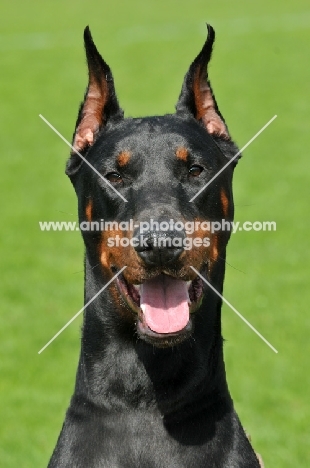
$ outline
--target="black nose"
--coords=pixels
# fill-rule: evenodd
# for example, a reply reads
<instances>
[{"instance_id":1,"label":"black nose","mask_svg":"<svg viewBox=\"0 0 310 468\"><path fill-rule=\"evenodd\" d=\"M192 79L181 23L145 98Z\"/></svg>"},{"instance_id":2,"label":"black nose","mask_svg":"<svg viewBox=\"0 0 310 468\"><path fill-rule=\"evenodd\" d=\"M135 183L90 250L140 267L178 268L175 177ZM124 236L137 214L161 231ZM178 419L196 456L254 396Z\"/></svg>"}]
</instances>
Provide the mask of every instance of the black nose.
<instances>
[{"instance_id":1,"label":"black nose","mask_svg":"<svg viewBox=\"0 0 310 468\"><path fill-rule=\"evenodd\" d=\"M150 231L142 233L136 231L134 234L136 241L135 249L139 255L147 265L154 266L163 266L175 262L184 250L184 243L185 235L184 231Z\"/></svg>"}]
</instances>

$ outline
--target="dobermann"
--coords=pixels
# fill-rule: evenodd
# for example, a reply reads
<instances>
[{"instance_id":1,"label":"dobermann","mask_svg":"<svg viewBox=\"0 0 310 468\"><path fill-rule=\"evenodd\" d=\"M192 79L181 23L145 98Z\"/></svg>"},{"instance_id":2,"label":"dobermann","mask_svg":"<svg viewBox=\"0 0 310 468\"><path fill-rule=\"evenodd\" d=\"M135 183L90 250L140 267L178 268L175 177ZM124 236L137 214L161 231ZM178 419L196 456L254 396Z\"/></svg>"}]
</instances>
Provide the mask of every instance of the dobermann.
<instances>
[{"instance_id":1,"label":"dobermann","mask_svg":"<svg viewBox=\"0 0 310 468\"><path fill-rule=\"evenodd\" d=\"M85 304L110 281L105 290L85 309L79 362L74 392L58 442L49 464L51 468L259 468L260 464L236 415L226 381L221 330L221 299L202 279L207 280L221 295L223 288L226 248L230 235L229 229L215 232L202 227L216 220L232 221L234 210L232 192L234 161L192 201L191 200L238 151L230 136L226 123L219 110L209 81L207 69L215 36L213 28L208 25L208 37L201 51L192 63L185 77L175 114L141 118L125 118L117 100L111 70L97 51L88 28L83 32L90 80L79 112L73 139L73 148L66 170L78 196L79 222L109 221L110 229L84 230L85 256ZM186 231L186 223L195 227Z\"/></svg>"}]
</instances>

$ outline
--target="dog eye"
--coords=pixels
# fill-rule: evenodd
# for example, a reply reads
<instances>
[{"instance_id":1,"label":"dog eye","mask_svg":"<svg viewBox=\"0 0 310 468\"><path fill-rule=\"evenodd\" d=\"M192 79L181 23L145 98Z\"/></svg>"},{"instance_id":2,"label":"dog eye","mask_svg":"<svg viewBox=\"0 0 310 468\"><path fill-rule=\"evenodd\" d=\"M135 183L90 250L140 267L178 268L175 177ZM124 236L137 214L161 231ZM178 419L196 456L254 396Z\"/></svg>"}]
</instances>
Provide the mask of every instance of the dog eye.
<instances>
[{"instance_id":1,"label":"dog eye","mask_svg":"<svg viewBox=\"0 0 310 468\"><path fill-rule=\"evenodd\" d=\"M114 172L111 172L107 174L106 173L105 178L109 180L109 182L114 183L118 183L122 181L122 179L120 175L118 173Z\"/></svg>"},{"instance_id":2,"label":"dog eye","mask_svg":"<svg viewBox=\"0 0 310 468\"><path fill-rule=\"evenodd\" d=\"M204 168L198 165L193 165L189 170L189 172L190 176L195 177L199 176L204 169L202 169Z\"/></svg>"}]
</instances>

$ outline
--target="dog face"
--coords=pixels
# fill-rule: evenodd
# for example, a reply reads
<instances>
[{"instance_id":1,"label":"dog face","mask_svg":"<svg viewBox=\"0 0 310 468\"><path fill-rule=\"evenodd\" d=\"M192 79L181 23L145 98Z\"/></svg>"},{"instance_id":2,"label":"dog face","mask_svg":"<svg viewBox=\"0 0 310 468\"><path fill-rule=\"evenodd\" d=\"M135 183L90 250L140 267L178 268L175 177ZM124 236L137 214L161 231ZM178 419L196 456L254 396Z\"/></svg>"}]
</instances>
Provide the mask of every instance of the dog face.
<instances>
[{"instance_id":1,"label":"dog face","mask_svg":"<svg viewBox=\"0 0 310 468\"><path fill-rule=\"evenodd\" d=\"M202 280L193 272L192 267L210 278L217 262L225 256L225 250L230 234L229 230L213 232L210 223L233 219L232 177L234 164L229 165L209 186L202 190L238 151L231 139L226 124L218 109L207 74L207 66L211 57L215 31L208 25L208 37L201 51L188 69L176 108L176 114L157 117L125 119L117 100L111 71L98 52L87 27L84 36L89 75L89 81L84 100L80 108L72 145L88 162L91 167L77 154L73 152L68 162L66 171L76 189L79 199L79 223L108 222L110 227L99 232L83 232L87 254L94 264L99 262L105 277L110 278L124 266L127 267L111 288L114 295L120 296L128 319L133 321L141 338L158 346L171 346L187 338L192 332L193 314L200 306L204 292Z\"/></svg>"}]
</instances>

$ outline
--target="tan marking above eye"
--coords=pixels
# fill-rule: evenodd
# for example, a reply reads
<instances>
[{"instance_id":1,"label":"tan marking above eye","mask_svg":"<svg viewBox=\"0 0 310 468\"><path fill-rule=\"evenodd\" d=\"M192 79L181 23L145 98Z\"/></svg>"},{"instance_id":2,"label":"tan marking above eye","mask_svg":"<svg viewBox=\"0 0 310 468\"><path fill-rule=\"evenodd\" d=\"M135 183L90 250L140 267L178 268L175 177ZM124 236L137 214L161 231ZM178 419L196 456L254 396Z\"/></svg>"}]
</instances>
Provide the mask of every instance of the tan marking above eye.
<instances>
[{"instance_id":1,"label":"tan marking above eye","mask_svg":"<svg viewBox=\"0 0 310 468\"><path fill-rule=\"evenodd\" d=\"M186 162L188 157L189 152L188 151L185 147L180 147L176 149L176 156L178 159Z\"/></svg>"},{"instance_id":2,"label":"tan marking above eye","mask_svg":"<svg viewBox=\"0 0 310 468\"><path fill-rule=\"evenodd\" d=\"M118 155L117 160L118 165L122 167L128 164L129 161L131 157L131 153L128 151L123 151Z\"/></svg>"}]
</instances>

